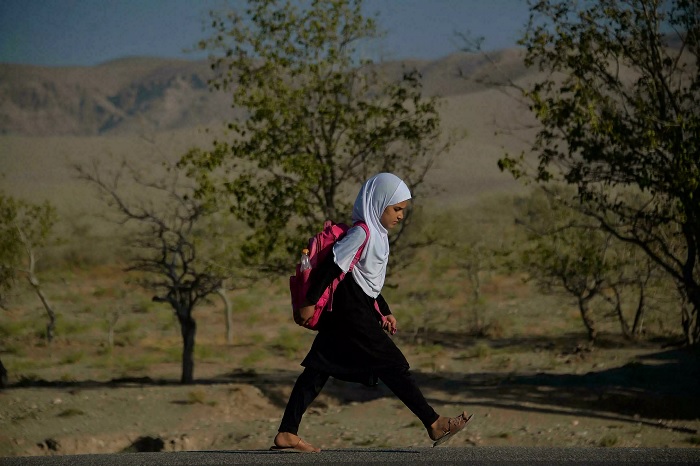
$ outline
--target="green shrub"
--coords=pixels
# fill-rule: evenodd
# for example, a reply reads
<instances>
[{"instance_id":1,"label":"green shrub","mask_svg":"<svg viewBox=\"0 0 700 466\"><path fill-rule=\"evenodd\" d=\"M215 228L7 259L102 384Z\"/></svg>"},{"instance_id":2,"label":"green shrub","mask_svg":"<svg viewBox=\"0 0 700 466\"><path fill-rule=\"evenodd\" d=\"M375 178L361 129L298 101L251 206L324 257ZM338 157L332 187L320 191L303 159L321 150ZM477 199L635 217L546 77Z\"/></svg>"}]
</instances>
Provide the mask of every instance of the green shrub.
<instances>
[{"instance_id":1,"label":"green shrub","mask_svg":"<svg viewBox=\"0 0 700 466\"><path fill-rule=\"evenodd\" d=\"M91 327L90 323L71 320L68 320L64 318L59 318L61 319L57 319L56 328L56 334L62 336L85 334Z\"/></svg>"},{"instance_id":2,"label":"green shrub","mask_svg":"<svg viewBox=\"0 0 700 466\"><path fill-rule=\"evenodd\" d=\"M266 341L266 337L262 334L258 333L253 333L248 337L249 341L255 345L260 344Z\"/></svg>"},{"instance_id":3,"label":"green shrub","mask_svg":"<svg viewBox=\"0 0 700 466\"><path fill-rule=\"evenodd\" d=\"M241 360L240 365L244 368L249 368L253 366L262 360L266 359L269 355L266 349L262 348L256 348L250 352Z\"/></svg>"},{"instance_id":4,"label":"green shrub","mask_svg":"<svg viewBox=\"0 0 700 466\"><path fill-rule=\"evenodd\" d=\"M26 334L26 325L24 322L16 321L0 321L0 337L4 340L10 338L18 337L22 336Z\"/></svg>"},{"instance_id":5,"label":"green shrub","mask_svg":"<svg viewBox=\"0 0 700 466\"><path fill-rule=\"evenodd\" d=\"M202 390L193 390L188 393L187 398L187 404L199 404L213 406L217 405L216 401L206 401L206 393Z\"/></svg>"},{"instance_id":6,"label":"green shrub","mask_svg":"<svg viewBox=\"0 0 700 466\"><path fill-rule=\"evenodd\" d=\"M261 320L261 313L252 312L248 314L246 314L246 317L245 322L247 326L253 326Z\"/></svg>"},{"instance_id":7,"label":"green shrub","mask_svg":"<svg viewBox=\"0 0 700 466\"><path fill-rule=\"evenodd\" d=\"M282 354L288 358L292 358L305 347L301 340L301 336L299 332L291 332L286 328L282 328L279 332L277 337L271 342L271 347L283 353Z\"/></svg>"},{"instance_id":8,"label":"green shrub","mask_svg":"<svg viewBox=\"0 0 700 466\"><path fill-rule=\"evenodd\" d=\"M25 347L22 345L8 345L6 344L3 349L3 353L8 355L12 355L18 358L23 358L27 355Z\"/></svg>"},{"instance_id":9,"label":"green shrub","mask_svg":"<svg viewBox=\"0 0 700 466\"><path fill-rule=\"evenodd\" d=\"M85 412L79 409L75 408L68 408L59 413L57 416L66 418L71 417L83 415L85 414Z\"/></svg>"},{"instance_id":10,"label":"green shrub","mask_svg":"<svg viewBox=\"0 0 700 466\"><path fill-rule=\"evenodd\" d=\"M77 351L65 355L62 357L59 363L63 365L72 364L74 364L82 360L85 355L86 354L82 351Z\"/></svg>"},{"instance_id":11,"label":"green shrub","mask_svg":"<svg viewBox=\"0 0 700 466\"><path fill-rule=\"evenodd\" d=\"M208 345L203 345L199 344L195 346L195 359L200 361L209 360L215 360L220 359L222 353L216 349L218 348Z\"/></svg>"},{"instance_id":12,"label":"green shrub","mask_svg":"<svg viewBox=\"0 0 700 466\"><path fill-rule=\"evenodd\" d=\"M96 286L92 293L93 296L97 298L105 297L109 296L113 297L115 294L115 292L113 288L107 288L99 286Z\"/></svg>"},{"instance_id":13,"label":"green shrub","mask_svg":"<svg viewBox=\"0 0 700 466\"><path fill-rule=\"evenodd\" d=\"M155 302L150 298L146 297L141 297L138 301L132 304L131 309L134 314L147 314L152 312L159 308L163 308L163 303L159 303ZM173 311L168 308L168 312L172 317Z\"/></svg>"},{"instance_id":14,"label":"green shrub","mask_svg":"<svg viewBox=\"0 0 700 466\"><path fill-rule=\"evenodd\" d=\"M115 361L115 366L120 368L126 372L141 372L146 370L154 364L158 362L158 359L149 354L138 357L131 356L127 357L122 356Z\"/></svg>"},{"instance_id":15,"label":"green shrub","mask_svg":"<svg viewBox=\"0 0 700 466\"><path fill-rule=\"evenodd\" d=\"M603 436L599 442L599 446L604 447L613 447L618 444L619 440L617 436L613 434L605 434L607 435Z\"/></svg>"},{"instance_id":16,"label":"green shrub","mask_svg":"<svg viewBox=\"0 0 700 466\"><path fill-rule=\"evenodd\" d=\"M493 352L491 347L487 343L480 342L471 349L468 353L469 357L471 357L479 359L483 359L489 357Z\"/></svg>"},{"instance_id":17,"label":"green shrub","mask_svg":"<svg viewBox=\"0 0 700 466\"><path fill-rule=\"evenodd\" d=\"M502 319L492 321L485 325L482 331L483 336L492 339L501 339L507 336L506 324Z\"/></svg>"},{"instance_id":18,"label":"green shrub","mask_svg":"<svg viewBox=\"0 0 700 466\"><path fill-rule=\"evenodd\" d=\"M143 322L139 320L129 320L122 323L123 324L119 324L115 330L117 333L124 334L128 334L136 330L142 328Z\"/></svg>"},{"instance_id":19,"label":"green shrub","mask_svg":"<svg viewBox=\"0 0 700 466\"><path fill-rule=\"evenodd\" d=\"M255 312L251 312L256 309L259 304L260 299L256 296L252 296L248 294L242 294L232 297L231 302L232 310L234 314L258 314Z\"/></svg>"}]
</instances>

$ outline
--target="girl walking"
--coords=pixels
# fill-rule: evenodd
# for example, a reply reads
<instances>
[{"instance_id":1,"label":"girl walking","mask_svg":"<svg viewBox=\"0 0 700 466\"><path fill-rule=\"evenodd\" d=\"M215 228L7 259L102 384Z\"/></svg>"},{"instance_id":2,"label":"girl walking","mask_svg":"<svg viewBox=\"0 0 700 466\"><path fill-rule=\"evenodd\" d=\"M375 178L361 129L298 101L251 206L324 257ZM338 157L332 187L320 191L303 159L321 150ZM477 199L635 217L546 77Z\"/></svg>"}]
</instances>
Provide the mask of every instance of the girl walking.
<instances>
[{"instance_id":1,"label":"girl walking","mask_svg":"<svg viewBox=\"0 0 700 466\"><path fill-rule=\"evenodd\" d=\"M296 381L271 450L286 450L312 453L321 451L298 436L298 431L304 412L321 391L329 376L346 381L374 384L380 379L422 422L435 446L447 440L464 428L472 416L465 412L453 418L441 416L429 405L409 371L409 365L403 354L388 335L396 332L397 323L381 293L385 278L389 255L388 232L402 220L411 196L409 189L401 179L391 173L381 173L366 181L357 195L352 214L352 221L366 223L370 233L359 260L349 274L338 285L333 296L333 310L322 314L317 335L308 354L301 364L305 369ZM299 310L295 318L305 320L313 314L314 306L327 286L342 273L347 272L357 252L365 241L367 235L362 227L356 226L350 229L344 238L336 243L324 262L312 269L306 305ZM384 318L380 317L375 308L375 300Z\"/></svg>"}]
</instances>

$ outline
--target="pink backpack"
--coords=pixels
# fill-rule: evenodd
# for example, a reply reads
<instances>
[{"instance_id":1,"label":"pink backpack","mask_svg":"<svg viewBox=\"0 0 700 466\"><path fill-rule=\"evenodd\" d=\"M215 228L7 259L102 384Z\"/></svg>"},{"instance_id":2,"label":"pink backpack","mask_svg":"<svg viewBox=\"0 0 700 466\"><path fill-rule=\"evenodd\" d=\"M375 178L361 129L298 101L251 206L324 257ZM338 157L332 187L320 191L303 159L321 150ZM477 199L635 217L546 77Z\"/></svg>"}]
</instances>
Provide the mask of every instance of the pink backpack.
<instances>
[{"instance_id":1,"label":"pink backpack","mask_svg":"<svg viewBox=\"0 0 700 466\"><path fill-rule=\"evenodd\" d=\"M351 227L342 223L334 223L327 219L321 231L309 239L309 257L312 269L322 262L332 250L334 244L344 236ZM311 269L300 271L300 264L296 264L296 275L290 277L290 287L292 307L293 311L299 309L305 300L306 294L310 285L309 280ZM303 326L313 330L318 330L318 324L322 312L332 310L333 293L339 283L347 273L342 273L338 278L334 280L324 292L315 307L314 314ZM359 259L369 238L369 228L364 222L360 221L354 224L363 228L366 233L366 238L353 259L348 272L350 272ZM375 300L375 308L379 311Z\"/></svg>"}]
</instances>

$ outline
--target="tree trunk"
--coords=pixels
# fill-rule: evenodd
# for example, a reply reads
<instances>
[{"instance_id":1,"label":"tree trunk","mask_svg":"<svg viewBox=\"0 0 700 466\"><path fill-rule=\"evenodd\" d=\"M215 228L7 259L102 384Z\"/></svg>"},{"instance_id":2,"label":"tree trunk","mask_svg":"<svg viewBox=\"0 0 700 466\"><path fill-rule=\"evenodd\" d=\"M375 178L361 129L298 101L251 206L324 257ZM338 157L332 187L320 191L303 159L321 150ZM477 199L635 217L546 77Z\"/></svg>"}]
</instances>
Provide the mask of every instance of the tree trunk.
<instances>
[{"instance_id":1,"label":"tree trunk","mask_svg":"<svg viewBox=\"0 0 700 466\"><path fill-rule=\"evenodd\" d=\"M640 290L640 294L637 308L631 331L634 338L638 338L642 333L644 319L645 303L645 293L643 285Z\"/></svg>"},{"instance_id":2,"label":"tree trunk","mask_svg":"<svg viewBox=\"0 0 700 466\"><path fill-rule=\"evenodd\" d=\"M46 335L49 343L53 340L55 329L56 316L52 308L40 287L39 281L35 274L35 268L36 260L33 247L22 230L18 227L18 232L27 252L28 258L28 268L25 272L29 282L35 291L42 303L48 315L49 319L46 329L47 331Z\"/></svg>"},{"instance_id":3,"label":"tree trunk","mask_svg":"<svg viewBox=\"0 0 700 466\"><path fill-rule=\"evenodd\" d=\"M700 317L698 313L700 309L700 293L693 293L687 283L680 283L677 289L679 293L681 304L681 324L684 332L685 344L689 346L694 346L700 344Z\"/></svg>"},{"instance_id":4,"label":"tree trunk","mask_svg":"<svg viewBox=\"0 0 700 466\"><path fill-rule=\"evenodd\" d=\"M692 294L692 300L689 307L689 324L686 339L690 345L695 346L700 345L700 294L695 290Z\"/></svg>"},{"instance_id":5,"label":"tree trunk","mask_svg":"<svg viewBox=\"0 0 700 466\"><path fill-rule=\"evenodd\" d=\"M196 323L191 314L191 308L178 313L183 343L181 384L189 384L193 382L194 364L194 354L196 327Z\"/></svg>"},{"instance_id":6,"label":"tree trunk","mask_svg":"<svg viewBox=\"0 0 700 466\"><path fill-rule=\"evenodd\" d=\"M621 328L622 333L626 340L634 340L635 336L631 330L624 316L621 304L619 302L615 307L615 308Z\"/></svg>"},{"instance_id":7,"label":"tree trunk","mask_svg":"<svg viewBox=\"0 0 700 466\"><path fill-rule=\"evenodd\" d=\"M689 346L694 346L700 344L700 320L698 314L698 308L691 303L682 304L682 326L684 331L685 343Z\"/></svg>"},{"instance_id":8,"label":"tree trunk","mask_svg":"<svg viewBox=\"0 0 700 466\"><path fill-rule=\"evenodd\" d=\"M38 279L34 275L30 270L29 281L42 303L46 311L49 318L49 321L46 327L46 334L48 342L52 342L55 333L56 315L40 287Z\"/></svg>"},{"instance_id":9,"label":"tree trunk","mask_svg":"<svg viewBox=\"0 0 700 466\"><path fill-rule=\"evenodd\" d=\"M480 305L480 301L481 295L479 273L478 267L473 267L469 272L469 276L473 287L472 294L473 305L475 325L475 329L474 329L477 333L481 333L483 330L483 324L479 309Z\"/></svg>"},{"instance_id":10,"label":"tree trunk","mask_svg":"<svg viewBox=\"0 0 700 466\"><path fill-rule=\"evenodd\" d=\"M617 314L623 336L630 341L636 339L624 315L622 307L622 300L619 291L616 286L612 286L615 297L615 299L613 302L611 297L608 301L614 305L616 314Z\"/></svg>"},{"instance_id":11,"label":"tree trunk","mask_svg":"<svg viewBox=\"0 0 700 466\"><path fill-rule=\"evenodd\" d=\"M115 328L120 316L120 312L116 311L112 313L111 319L108 320L108 346L111 350L114 345L114 332Z\"/></svg>"},{"instance_id":12,"label":"tree trunk","mask_svg":"<svg viewBox=\"0 0 700 466\"><path fill-rule=\"evenodd\" d=\"M8 385L8 374L6 369L2 363L1 359L0 361L0 389L6 388Z\"/></svg>"},{"instance_id":13,"label":"tree trunk","mask_svg":"<svg viewBox=\"0 0 700 466\"><path fill-rule=\"evenodd\" d=\"M588 304L588 300L584 299L578 299L580 313L585 327L587 331L589 340L594 341L597 337L597 332L596 325L594 320L590 314L590 310Z\"/></svg>"},{"instance_id":14,"label":"tree trunk","mask_svg":"<svg viewBox=\"0 0 700 466\"><path fill-rule=\"evenodd\" d=\"M226 340L228 344L233 344L233 333L232 314L232 310L231 303L223 287L221 287L216 291L222 299L224 303L225 308L224 310L225 314L226 332Z\"/></svg>"}]
</instances>

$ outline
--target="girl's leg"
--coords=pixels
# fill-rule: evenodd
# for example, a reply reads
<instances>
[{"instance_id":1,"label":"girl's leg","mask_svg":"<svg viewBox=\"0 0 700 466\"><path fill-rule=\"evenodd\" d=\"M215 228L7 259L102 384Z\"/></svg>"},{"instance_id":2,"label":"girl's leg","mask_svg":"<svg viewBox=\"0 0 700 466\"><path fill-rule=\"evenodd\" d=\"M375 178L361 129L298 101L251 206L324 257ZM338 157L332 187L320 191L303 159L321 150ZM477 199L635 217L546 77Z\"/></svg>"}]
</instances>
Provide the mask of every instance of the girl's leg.
<instances>
[{"instance_id":1,"label":"girl's leg","mask_svg":"<svg viewBox=\"0 0 700 466\"><path fill-rule=\"evenodd\" d=\"M394 394L417 416L427 429L438 420L439 416L429 404L420 390L408 369L409 368L405 367L392 367L379 370L377 375Z\"/></svg>"},{"instance_id":2,"label":"girl's leg","mask_svg":"<svg viewBox=\"0 0 700 466\"><path fill-rule=\"evenodd\" d=\"M421 421L424 425L430 438L435 441L433 447L448 440L455 434L464 428L472 416L465 412L453 418L439 416L429 404L418 387L406 366L389 368L379 371L379 377L387 386Z\"/></svg>"},{"instance_id":3,"label":"girl's leg","mask_svg":"<svg viewBox=\"0 0 700 466\"><path fill-rule=\"evenodd\" d=\"M288 402L278 431L297 435L299 426L306 410L320 392L328 379L329 375L310 368L306 368L298 378L292 391Z\"/></svg>"}]
</instances>

